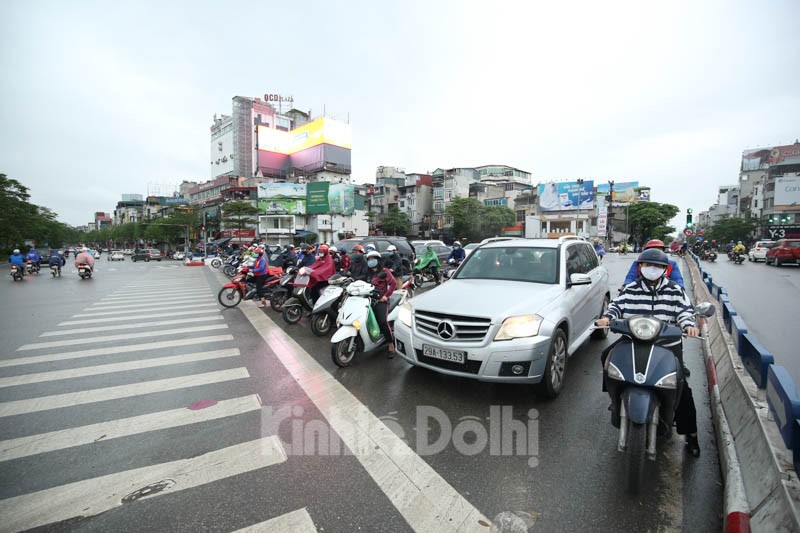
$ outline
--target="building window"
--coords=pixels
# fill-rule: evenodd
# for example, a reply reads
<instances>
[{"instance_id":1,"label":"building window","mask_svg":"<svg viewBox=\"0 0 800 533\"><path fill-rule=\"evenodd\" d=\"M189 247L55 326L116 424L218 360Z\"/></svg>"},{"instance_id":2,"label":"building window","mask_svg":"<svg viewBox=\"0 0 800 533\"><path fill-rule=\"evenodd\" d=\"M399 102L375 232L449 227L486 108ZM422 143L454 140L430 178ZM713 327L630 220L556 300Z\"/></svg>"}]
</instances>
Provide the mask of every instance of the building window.
<instances>
[{"instance_id":1,"label":"building window","mask_svg":"<svg viewBox=\"0 0 800 533\"><path fill-rule=\"evenodd\" d=\"M516 221L519 222L524 222L526 217L526 211L522 210L516 212Z\"/></svg>"},{"instance_id":2,"label":"building window","mask_svg":"<svg viewBox=\"0 0 800 533\"><path fill-rule=\"evenodd\" d=\"M758 199L754 199L754 203L753 207L756 208L758 208Z\"/></svg>"}]
</instances>

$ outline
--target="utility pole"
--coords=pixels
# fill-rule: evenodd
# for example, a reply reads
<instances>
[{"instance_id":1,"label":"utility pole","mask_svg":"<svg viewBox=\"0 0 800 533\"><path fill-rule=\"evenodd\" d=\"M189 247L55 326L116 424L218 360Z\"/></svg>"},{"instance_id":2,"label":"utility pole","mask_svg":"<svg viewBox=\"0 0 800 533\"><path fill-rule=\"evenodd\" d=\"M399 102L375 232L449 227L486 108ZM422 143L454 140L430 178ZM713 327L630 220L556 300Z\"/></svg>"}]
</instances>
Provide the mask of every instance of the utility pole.
<instances>
[{"instance_id":1,"label":"utility pole","mask_svg":"<svg viewBox=\"0 0 800 533\"><path fill-rule=\"evenodd\" d=\"M613 224L612 226L613 218L613 204L614 184L614 180L609 180L609 194L607 198L608 202L607 211L607 216L608 220L607 225L607 231L608 235L609 245L613 244Z\"/></svg>"},{"instance_id":2,"label":"utility pole","mask_svg":"<svg viewBox=\"0 0 800 533\"><path fill-rule=\"evenodd\" d=\"M578 177L577 182L579 186L579 194L578 211L578 215L576 225L576 233L580 238L580 230L578 224L582 224L580 217L581 213L582 195L582 187L584 183L584 179Z\"/></svg>"}]
</instances>

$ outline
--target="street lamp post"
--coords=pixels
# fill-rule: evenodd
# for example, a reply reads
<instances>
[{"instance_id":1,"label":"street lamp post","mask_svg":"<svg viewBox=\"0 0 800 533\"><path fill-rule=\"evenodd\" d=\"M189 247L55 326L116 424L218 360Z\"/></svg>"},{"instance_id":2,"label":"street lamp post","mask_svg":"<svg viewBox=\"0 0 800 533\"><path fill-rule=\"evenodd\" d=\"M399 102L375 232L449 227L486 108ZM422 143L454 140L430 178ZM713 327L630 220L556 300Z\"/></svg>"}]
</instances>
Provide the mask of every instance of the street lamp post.
<instances>
[{"instance_id":1,"label":"street lamp post","mask_svg":"<svg viewBox=\"0 0 800 533\"><path fill-rule=\"evenodd\" d=\"M581 224L581 220L580 217L581 213L582 197L582 187L584 183L584 179L578 177L577 182L579 186L579 192L578 213L576 225L576 233L580 238L580 232L578 224Z\"/></svg>"},{"instance_id":2,"label":"street lamp post","mask_svg":"<svg viewBox=\"0 0 800 533\"><path fill-rule=\"evenodd\" d=\"M613 244L613 204L614 180L609 180L609 190L607 212L607 233L609 245Z\"/></svg>"}]
</instances>

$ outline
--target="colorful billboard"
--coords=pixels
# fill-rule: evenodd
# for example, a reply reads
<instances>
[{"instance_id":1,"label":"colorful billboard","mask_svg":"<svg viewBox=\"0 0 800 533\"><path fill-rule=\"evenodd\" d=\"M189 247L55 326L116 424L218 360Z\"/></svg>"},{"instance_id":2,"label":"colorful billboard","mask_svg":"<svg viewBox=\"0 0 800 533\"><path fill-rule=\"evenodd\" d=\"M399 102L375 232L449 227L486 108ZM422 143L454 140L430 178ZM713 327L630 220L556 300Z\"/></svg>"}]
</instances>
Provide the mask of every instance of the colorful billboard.
<instances>
[{"instance_id":1,"label":"colorful billboard","mask_svg":"<svg viewBox=\"0 0 800 533\"><path fill-rule=\"evenodd\" d=\"M328 199L331 212L344 215L353 215L355 207L355 186L346 184L330 184Z\"/></svg>"},{"instance_id":2,"label":"colorful billboard","mask_svg":"<svg viewBox=\"0 0 800 533\"><path fill-rule=\"evenodd\" d=\"M612 207L615 206L625 206L637 202L639 199L639 194L636 190L639 186L638 182L615 182L613 189ZM597 196L606 196L609 194L610 186L608 183L597 185Z\"/></svg>"},{"instance_id":3,"label":"colorful billboard","mask_svg":"<svg viewBox=\"0 0 800 533\"><path fill-rule=\"evenodd\" d=\"M330 212L328 198L330 183L328 182L320 182L316 183L309 183L307 186L307 214L322 214Z\"/></svg>"},{"instance_id":4,"label":"colorful billboard","mask_svg":"<svg viewBox=\"0 0 800 533\"><path fill-rule=\"evenodd\" d=\"M800 163L800 143L794 143L796 144L780 146L769 148L751 149L743 151L741 171L749 171L766 169L771 166L780 164L784 162L788 159L797 158Z\"/></svg>"},{"instance_id":5,"label":"colorful billboard","mask_svg":"<svg viewBox=\"0 0 800 533\"><path fill-rule=\"evenodd\" d=\"M541 211L556 211L586 209L594 209L594 182L591 180L585 180L581 185L576 182L565 182L561 183L551 182L538 185L539 204Z\"/></svg>"},{"instance_id":6,"label":"colorful billboard","mask_svg":"<svg viewBox=\"0 0 800 533\"><path fill-rule=\"evenodd\" d=\"M287 214L302 215L306 213L306 198L307 196L305 184L286 183L263 183L258 186L259 209L266 214Z\"/></svg>"},{"instance_id":7,"label":"colorful billboard","mask_svg":"<svg viewBox=\"0 0 800 533\"><path fill-rule=\"evenodd\" d=\"M289 155L322 144L328 144L348 149L352 149L352 130L351 125L323 117L288 132L259 125L257 129L258 143L258 149L266 151Z\"/></svg>"},{"instance_id":8,"label":"colorful billboard","mask_svg":"<svg viewBox=\"0 0 800 533\"><path fill-rule=\"evenodd\" d=\"M797 208L800 207L800 175L788 176L775 178L774 205L776 208L780 206Z\"/></svg>"}]
</instances>

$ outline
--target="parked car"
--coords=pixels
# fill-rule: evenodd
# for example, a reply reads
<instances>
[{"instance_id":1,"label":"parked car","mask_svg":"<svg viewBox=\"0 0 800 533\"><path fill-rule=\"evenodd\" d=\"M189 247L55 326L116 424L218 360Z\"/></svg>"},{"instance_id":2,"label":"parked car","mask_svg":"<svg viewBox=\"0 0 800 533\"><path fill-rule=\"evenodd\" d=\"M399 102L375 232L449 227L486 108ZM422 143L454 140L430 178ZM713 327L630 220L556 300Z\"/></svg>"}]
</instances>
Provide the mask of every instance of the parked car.
<instances>
[{"instance_id":1,"label":"parked car","mask_svg":"<svg viewBox=\"0 0 800 533\"><path fill-rule=\"evenodd\" d=\"M124 255L121 250L112 250L109 255L108 257L108 261L124 261Z\"/></svg>"},{"instance_id":2,"label":"parked car","mask_svg":"<svg viewBox=\"0 0 800 533\"><path fill-rule=\"evenodd\" d=\"M755 242L748 252L748 261L759 261L761 260L766 261L766 254L768 249L772 248L775 244L775 242L771 240L763 240Z\"/></svg>"},{"instance_id":3,"label":"parked car","mask_svg":"<svg viewBox=\"0 0 800 533\"><path fill-rule=\"evenodd\" d=\"M491 382L536 384L543 395L554 398L562 390L569 357L590 337L601 339L607 337L607 329L593 329L594 320L606 312L610 299L608 276L589 242L565 236L558 239L517 239L487 243L476 248L448 282L416 296L401 307L395 326L396 350L408 363L440 373Z\"/></svg>"},{"instance_id":4,"label":"parked car","mask_svg":"<svg viewBox=\"0 0 800 533\"><path fill-rule=\"evenodd\" d=\"M137 249L132 253L131 260L134 262L141 260L148 262L152 260L161 261L162 257L160 251L156 249Z\"/></svg>"},{"instance_id":5,"label":"parked car","mask_svg":"<svg viewBox=\"0 0 800 533\"><path fill-rule=\"evenodd\" d=\"M414 240L410 242L411 246L416 249L419 246L421 246L429 244L433 244L437 245L446 246L444 242L440 240Z\"/></svg>"},{"instance_id":6,"label":"parked car","mask_svg":"<svg viewBox=\"0 0 800 533\"><path fill-rule=\"evenodd\" d=\"M133 254L133 250L131 249L124 249L123 252L124 255L131 255Z\"/></svg>"},{"instance_id":7,"label":"parked car","mask_svg":"<svg viewBox=\"0 0 800 533\"><path fill-rule=\"evenodd\" d=\"M776 266L780 266L784 264L800 264L800 239L782 239L775 242L774 246L767 250L765 260L767 264L773 264Z\"/></svg>"},{"instance_id":8,"label":"parked car","mask_svg":"<svg viewBox=\"0 0 800 533\"><path fill-rule=\"evenodd\" d=\"M341 240L333 244L339 251L345 250L349 254L355 245L360 244L365 247L371 243L381 254L385 255L389 245L395 245L403 263L403 267L406 273L410 273L412 269L415 258L415 252L405 237L391 236L370 236L366 237L357 237Z\"/></svg>"}]
</instances>

